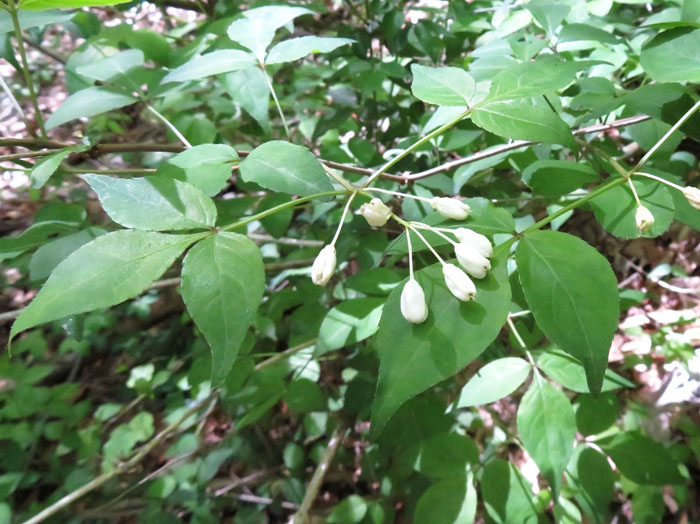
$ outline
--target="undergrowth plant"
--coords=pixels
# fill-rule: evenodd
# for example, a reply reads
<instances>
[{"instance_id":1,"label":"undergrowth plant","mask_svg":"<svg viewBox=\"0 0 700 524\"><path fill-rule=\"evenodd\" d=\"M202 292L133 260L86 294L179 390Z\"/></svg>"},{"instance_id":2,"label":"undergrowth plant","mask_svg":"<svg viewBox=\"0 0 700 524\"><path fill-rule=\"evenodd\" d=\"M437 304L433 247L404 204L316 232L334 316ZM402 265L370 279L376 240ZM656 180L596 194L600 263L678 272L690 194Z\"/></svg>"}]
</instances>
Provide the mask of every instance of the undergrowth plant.
<instances>
[{"instance_id":1,"label":"undergrowth plant","mask_svg":"<svg viewBox=\"0 0 700 524\"><path fill-rule=\"evenodd\" d=\"M27 126L27 137L0 139L0 145L28 149L1 157L6 173L24 173L38 211L26 231L0 239L0 256L39 292L15 317L0 374L12 383L0 392L2 521L106 522L123 497L137 498L136 516L142 522L328 522L332 523L607 522L629 503L636 522L661 522L671 505L693 507L700 432L686 417L678 422L683 438L661 443L646 432L644 410L633 407L630 365L611 370L607 361L626 299L603 243L581 239L582 223L594 224L613 239L659 238L676 222L700 230L697 147L700 136L700 3L694 0L648 4L627 0L419 3L391 0L242 5L229 0L174 3L197 14L188 21L162 7L169 24L158 31L115 20L150 10L148 3L83 0L0 0L4 57L21 73L27 92L4 87ZM41 108L36 69L26 51L65 33L81 39L59 67L69 95L52 112ZM125 360L121 367L93 367L42 386L41 381L57 372L49 355ZM124 377L118 399L77 392L77 376L96 381ZM148 318L162 291L174 307L165 326L147 331L128 318ZM263 471L248 497L226 498L225 470L236 478ZM334 462L353 476L332 493L334 509L317 499ZM131 138L139 126L157 130L151 139ZM257 442L267 432L284 435ZM539 476L525 471L533 461Z\"/></svg>"}]
</instances>

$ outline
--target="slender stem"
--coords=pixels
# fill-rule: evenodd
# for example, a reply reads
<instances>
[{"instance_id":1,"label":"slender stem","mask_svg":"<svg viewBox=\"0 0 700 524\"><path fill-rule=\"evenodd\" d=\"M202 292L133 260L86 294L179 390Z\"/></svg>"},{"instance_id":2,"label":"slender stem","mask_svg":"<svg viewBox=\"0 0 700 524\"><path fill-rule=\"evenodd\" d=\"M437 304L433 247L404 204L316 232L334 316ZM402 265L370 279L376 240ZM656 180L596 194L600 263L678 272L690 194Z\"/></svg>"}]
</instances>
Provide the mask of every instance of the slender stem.
<instances>
[{"instance_id":1,"label":"slender stem","mask_svg":"<svg viewBox=\"0 0 700 524\"><path fill-rule=\"evenodd\" d=\"M406 227L405 232L407 240L408 251L409 267L409 279L412 280L414 279L414 273L412 257L412 245L410 235L410 229Z\"/></svg>"},{"instance_id":2,"label":"slender stem","mask_svg":"<svg viewBox=\"0 0 700 524\"><path fill-rule=\"evenodd\" d=\"M410 222L411 226L431 231L438 235L447 241L453 246L457 246L457 242L451 239L440 230L442 228L435 228L426 224L419 222Z\"/></svg>"},{"instance_id":3,"label":"slender stem","mask_svg":"<svg viewBox=\"0 0 700 524\"><path fill-rule=\"evenodd\" d=\"M637 192L631 179L628 178L627 181L630 187L638 207L643 207L643 206L640 200Z\"/></svg>"},{"instance_id":4,"label":"slender stem","mask_svg":"<svg viewBox=\"0 0 700 524\"><path fill-rule=\"evenodd\" d=\"M431 202L432 198L423 197L395 191L372 187L367 187L363 189L366 191L383 193L401 197L408 198L421 201Z\"/></svg>"},{"instance_id":5,"label":"slender stem","mask_svg":"<svg viewBox=\"0 0 700 524\"><path fill-rule=\"evenodd\" d=\"M632 175L637 175L645 177L650 178L674 188L680 191L684 191L685 188L660 177L655 175L643 172L636 172Z\"/></svg>"},{"instance_id":6,"label":"slender stem","mask_svg":"<svg viewBox=\"0 0 700 524\"><path fill-rule=\"evenodd\" d=\"M41 113L39 109L37 95L32 81L27 59L21 27L19 21L18 10L14 0L7 0L7 9L12 19L18 48L20 55L25 81L29 90L35 113L36 122L43 137L47 137L44 121ZM27 128L28 132L33 135L36 135L31 128Z\"/></svg>"},{"instance_id":7,"label":"slender stem","mask_svg":"<svg viewBox=\"0 0 700 524\"><path fill-rule=\"evenodd\" d=\"M344 224L345 219L352 201L357 194L357 191L353 191L347 201L342 214L339 225L333 238L330 244L331 246L335 245Z\"/></svg>"},{"instance_id":8,"label":"slender stem","mask_svg":"<svg viewBox=\"0 0 700 524\"><path fill-rule=\"evenodd\" d=\"M337 182L342 186L349 191L355 191L355 187L347 181L339 174L335 172L335 171L325 164L321 162L321 165L326 173Z\"/></svg>"},{"instance_id":9,"label":"slender stem","mask_svg":"<svg viewBox=\"0 0 700 524\"><path fill-rule=\"evenodd\" d=\"M526 234L540 229L554 220L559 217L587 202L603 193L611 188L622 184L626 182L626 178L617 178L607 183L602 185L584 197L573 202L546 217L522 231L521 235L526 235Z\"/></svg>"},{"instance_id":10,"label":"slender stem","mask_svg":"<svg viewBox=\"0 0 700 524\"><path fill-rule=\"evenodd\" d=\"M657 150L665 143L667 139L691 117L700 107L700 99L677 121L655 145L643 156L631 171L632 173L640 170Z\"/></svg>"},{"instance_id":11,"label":"slender stem","mask_svg":"<svg viewBox=\"0 0 700 524\"><path fill-rule=\"evenodd\" d=\"M270 78L268 74L264 63L261 62L260 65L270 92L272 96L283 124L287 138L291 138L290 130L279 101Z\"/></svg>"},{"instance_id":12,"label":"slender stem","mask_svg":"<svg viewBox=\"0 0 700 524\"><path fill-rule=\"evenodd\" d=\"M322 456L307 487L306 492L298 510L292 518L292 524L308 524L308 513L316 498L323 482L323 480L331 464L345 433L345 426L339 425L334 431Z\"/></svg>"},{"instance_id":13,"label":"slender stem","mask_svg":"<svg viewBox=\"0 0 700 524\"><path fill-rule=\"evenodd\" d=\"M239 228L252 222L266 217L288 208L297 206L315 199L346 194L346 190L333 190L335 191L330 191L318 193L299 198L279 205L228 225L221 228L222 231L230 231Z\"/></svg>"},{"instance_id":14,"label":"slender stem","mask_svg":"<svg viewBox=\"0 0 700 524\"><path fill-rule=\"evenodd\" d=\"M507 318L507 323L515 338L518 343L521 347L521 349L525 354L537 377L539 382L539 375L537 371L537 366L532 355L528 349L526 344L524 340L516 328L512 320L513 316L509 314Z\"/></svg>"},{"instance_id":15,"label":"slender stem","mask_svg":"<svg viewBox=\"0 0 700 524\"><path fill-rule=\"evenodd\" d=\"M259 363L255 366L255 370L259 371L268 367L274 364L279 361L299 352L316 344L317 340L316 338L310 340L289 348L282 352L277 353L271 357Z\"/></svg>"},{"instance_id":16,"label":"slender stem","mask_svg":"<svg viewBox=\"0 0 700 524\"><path fill-rule=\"evenodd\" d=\"M374 180L383 174L412 152L435 137L452 127L466 117L471 112L471 108L467 110L451 121L438 128L417 141L385 164L371 175L362 187L365 188L371 185Z\"/></svg>"},{"instance_id":17,"label":"slender stem","mask_svg":"<svg viewBox=\"0 0 700 524\"><path fill-rule=\"evenodd\" d=\"M147 103L147 109L150 111L169 128L182 143L186 148L191 148L192 144L187 140L173 124L160 113L151 105Z\"/></svg>"},{"instance_id":18,"label":"slender stem","mask_svg":"<svg viewBox=\"0 0 700 524\"><path fill-rule=\"evenodd\" d=\"M432 253L443 266L447 263L443 260L440 256L433 248L430 244L425 238L418 230L418 229L407 223L405 223L423 242Z\"/></svg>"}]
</instances>

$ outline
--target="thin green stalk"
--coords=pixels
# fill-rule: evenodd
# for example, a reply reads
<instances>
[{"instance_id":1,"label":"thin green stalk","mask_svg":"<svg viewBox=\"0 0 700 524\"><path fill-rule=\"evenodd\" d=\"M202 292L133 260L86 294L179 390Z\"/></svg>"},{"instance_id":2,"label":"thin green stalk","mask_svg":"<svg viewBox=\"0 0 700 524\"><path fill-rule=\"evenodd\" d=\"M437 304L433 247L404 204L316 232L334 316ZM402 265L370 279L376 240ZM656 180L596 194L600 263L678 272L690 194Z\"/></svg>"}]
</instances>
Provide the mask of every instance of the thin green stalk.
<instances>
[{"instance_id":1,"label":"thin green stalk","mask_svg":"<svg viewBox=\"0 0 700 524\"><path fill-rule=\"evenodd\" d=\"M574 209L596 197L613 187L620 185L626 182L627 178L617 178L602 185L587 195L563 207L559 210L549 215L526 229L519 234L521 236L540 229L551 222L555 219Z\"/></svg>"},{"instance_id":2,"label":"thin green stalk","mask_svg":"<svg viewBox=\"0 0 700 524\"><path fill-rule=\"evenodd\" d=\"M641 169L656 151L665 143L667 139L691 117L700 107L700 99L678 120L656 144L644 155L630 172L633 173Z\"/></svg>"},{"instance_id":3,"label":"thin green stalk","mask_svg":"<svg viewBox=\"0 0 700 524\"><path fill-rule=\"evenodd\" d=\"M36 121L42 136L47 138L44 121L38 106L37 95L31 78L20 24L18 14L17 7L14 0L7 0L7 9L12 19L18 48L20 55L25 81L30 92L32 102L35 112ZM28 132L34 136L36 135L31 128L27 128Z\"/></svg>"},{"instance_id":4,"label":"thin green stalk","mask_svg":"<svg viewBox=\"0 0 700 524\"><path fill-rule=\"evenodd\" d=\"M455 125L467 116L471 111L471 109L467 109L466 111L453 120L433 131L417 141L385 164L369 177L362 187L363 189L369 186L377 178L386 172L409 154L429 141Z\"/></svg>"},{"instance_id":5,"label":"thin green stalk","mask_svg":"<svg viewBox=\"0 0 700 524\"><path fill-rule=\"evenodd\" d=\"M287 138L291 138L291 134L288 125L272 83L270 78L265 67L264 63L261 62L260 65L262 70L270 92L272 96L283 124Z\"/></svg>"},{"instance_id":6,"label":"thin green stalk","mask_svg":"<svg viewBox=\"0 0 700 524\"><path fill-rule=\"evenodd\" d=\"M190 148L193 146L172 123L152 106L148 103L146 108L150 111L169 128L182 143L186 148Z\"/></svg>"},{"instance_id":7,"label":"thin green stalk","mask_svg":"<svg viewBox=\"0 0 700 524\"><path fill-rule=\"evenodd\" d=\"M318 193L299 198L279 205L228 225L221 228L222 231L230 231L239 228L252 222L266 217L288 208L296 206L315 199L345 194L348 192L344 190L333 190L335 191L330 191Z\"/></svg>"}]
</instances>

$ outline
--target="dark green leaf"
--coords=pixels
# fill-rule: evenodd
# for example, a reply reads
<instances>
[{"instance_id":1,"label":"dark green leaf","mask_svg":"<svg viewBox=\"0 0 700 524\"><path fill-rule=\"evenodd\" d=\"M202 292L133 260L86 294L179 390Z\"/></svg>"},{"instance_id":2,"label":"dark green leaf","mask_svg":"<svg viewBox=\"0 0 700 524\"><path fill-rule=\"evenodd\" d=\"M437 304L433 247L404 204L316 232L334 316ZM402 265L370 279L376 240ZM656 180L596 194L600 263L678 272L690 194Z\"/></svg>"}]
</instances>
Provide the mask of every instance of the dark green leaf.
<instances>
[{"instance_id":1,"label":"dark green leaf","mask_svg":"<svg viewBox=\"0 0 700 524\"><path fill-rule=\"evenodd\" d=\"M533 500L532 490L528 482L515 466L504 460L496 459L486 465L482 474L481 491L487 513L497 524L536 524L538 520L537 512Z\"/></svg>"},{"instance_id":2,"label":"dark green leaf","mask_svg":"<svg viewBox=\"0 0 700 524\"><path fill-rule=\"evenodd\" d=\"M589 395L581 395L577 398L576 423L579 432L586 436L600 433L607 429L614 424L619 415L619 405L616 395L611 393L606 393L596 397Z\"/></svg>"},{"instance_id":3,"label":"dark green leaf","mask_svg":"<svg viewBox=\"0 0 700 524\"><path fill-rule=\"evenodd\" d=\"M583 363L591 392L597 394L602 388L609 350L617 324L619 301L616 278L607 260L583 240L568 234L552 231L537 231L527 235L520 241L516 253L517 266L526 299L539 326L551 340Z\"/></svg>"},{"instance_id":4,"label":"dark green leaf","mask_svg":"<svg viewBox=\"0 0 700 524\"><path fill-rule=\"evenodd\" d=\"M523 181L532 188L534 193L540 194L551 197L556 197L565 195L588 184L599 180L599 176L588 164L571 162L564 160L540 160L529 165L522 173Z\"/></svg>"},{"instance_id":5,"label":"dark green leaf","mask_svg":"<svg viewBox=\"0 0 700 524\"><path fill-rule=\"evenodd\" d=\"M510 301L510 288L505 269L505 262L502 257L494 257L492 269L484 279L475 281L477 291L476 300L465 303L457 300L446 288L441 267L437 264L416 273L416 278L424 290L429 310L428 319L421 324L409 324L400 313L399 302L402 289L401 284L393 291L384 307L375 343L380 359L379 381L372 412L372 434L378 435L396 410L407 400L460 370L480 354L497 335L505 321Z\"/></svg>"},{"instance_id":6,"label":"dark green leaf","mask_svg":"<svg viewBox=\"0 0 700 524\"><path fill-rule=\"evenodd\" d=\"M331 191L333 188L321 164L307 148L284 141L271 141L263 144L252 151L240 165L241 176L245 181L254 182L268 189L303 196L325 191Z\"/></svg>"},{"instance_id":7,"label":"dark green leaf","mask_svg":"<svg viewBox=\"0 0 700 524\"><path fill-rule=\"evenodd\" d=\"M472 475L467 475L463 472L460 477L444 479L436 483L426 490L418 500L414 515L413 522L419 523L442 524L473 524L476 515L477 503L477 493L473 482Z\"/></svg>"},{"instance_id":8,"label":"dark green leaf","mask_svg":"<svg viewBox=\"0 0 700 524\"><path fill-rule=\"evenodd\" d=\"M265 277L261 254L256 245L246 237L235 233L221 232L198 243L189 251L183 262L182 281L182 296L189 312L198 327L204 335L212 350L212 385L216 386L222 383L230 371L244 337L252 322L265 290Z\"/></svg>"},{"instance_id":9,"label":"dark green leaf","mask_svg":"<svg viewBox=\"0 0 700 524\"><path fill-rule=\"evenodd\" d=\"M334 507L331 512L326 521L329 524L354 524L360 522L367 512L367 504L362 497L355 495L351 495Z\"/></svg>"},{"instance_id":10,"label":"dark green leaf","mask_svg":"<svg viewBox=\"0 0 700 524\"><path fill-rule=\"evenodd\" d=\"M129 94L104 87L90 87L79 91L69 96L57 110L53 112L46 122L47 129L52 129L64 123L80 118L93 116L136 103L138 100Z\"/></svg>"}]
</instances>

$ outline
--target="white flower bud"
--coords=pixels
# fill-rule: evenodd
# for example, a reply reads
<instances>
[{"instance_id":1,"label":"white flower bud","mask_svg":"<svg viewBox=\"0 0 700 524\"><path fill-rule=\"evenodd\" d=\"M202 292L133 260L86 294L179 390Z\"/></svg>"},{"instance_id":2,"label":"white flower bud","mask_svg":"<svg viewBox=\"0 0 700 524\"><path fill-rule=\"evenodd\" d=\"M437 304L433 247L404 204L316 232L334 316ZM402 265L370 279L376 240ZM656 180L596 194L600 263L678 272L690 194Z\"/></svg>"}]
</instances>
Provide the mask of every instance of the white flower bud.
<instances>
[{"instance_id":1,"label":"white flower bud","mask_svg":"<svg viewBox=\"0 0 700 524\"><path fill-rule=\"evenodd\" d=\"M463 243L468 243L474 246L483 257L491 258L493 254L493 248L491 243L487 237L472 230L465 228L456 228L454 233L458 240Z\"/></svg>"},{"instance_id":2,"label":"white flower bud","mask_svg":"<svg viewBox=\"0 0 700 524\"><path fill-rule=\"evenodd\" d=\"M459 242L455 248L455 253L460 265L472 276L476 278L481 279L485 277L487 272L491 267L490 261L482 255L479 252L474 245L464 242Z\"/></svg>"},{"instance_id":3,"label":"white flower bud","mask_svg":"<svg viewBox=\"0 0 700 524\"><path fill-rule=\"evenodd\" d=\"M319 253L313 263L311 273L313 283L317 285L325 285L331 277L334 271L336 264L336 251L334 245L326 245Z\"/></svg>"},{"instance_id":4,"label":"white flower bud","mask_svg":"<svg viewBox=\"0 0 700 524\"><path fill-rule=\"evenodd\" d=\"M424 322L428 315L428 310L424 293L421 287L414 278L410 278L405 284L400 297L400 309L402 314L407 321L418 324Z\"/></svg>"},{"instance_id":5,"label":"white flower bud","mask_svg":"<svg viewBox=\"0 0 700 524\"><path fill-rule=\"evenodd\" d=\"M446 218L457 220L465 220L471 211L471 208L465 203L457 199L445 197L433 197L430 202L433 208Z\"/></svg>"},{"instance_id":6,"label":"white flower bud","mask_svg":"<svg viewBox=\"0 0 700 524\"><path fill-rule=\"evenodd\" d=\"M468 301L474 299L476 295L476 289L474 284L467 274L453 264L443 264L443 272L446 284L451 293L457 298L462 301Z\"/></svg>"},{"instance_id":7,"label":"white flower bud","mask_svg":"<svg viewBox=\"0 0 700 524\"><path fill-rule=\"evenodd\" d=\"M391 209L387 206L378 198L374 198L368 203L363 204L360 208L360 212L371 226L376 227L381 227L387 222L391 214Z\"/></svg>"},{"instance_id":8,"label":"white flower bud","mask_svg":"<svg viewBox=\"0 0 700 524\"><path fill-rule=\"evenodd\" d=\"M655 220L653 215L649 209L643 206L638 206L635 217L637 229L642 233L644 233L648 231L654 223Z\"/></svg>"},{"instance_id":9,"label":"white flower bud","mask_svg":"<svg viewBox=\"0 0 700 524\"><path fill-rule=\"evenodd\" d=\"M700 210L700 189L695 187L687 186L683 190L683 194L693 208Z\"/></svg>"}]
</instances>

